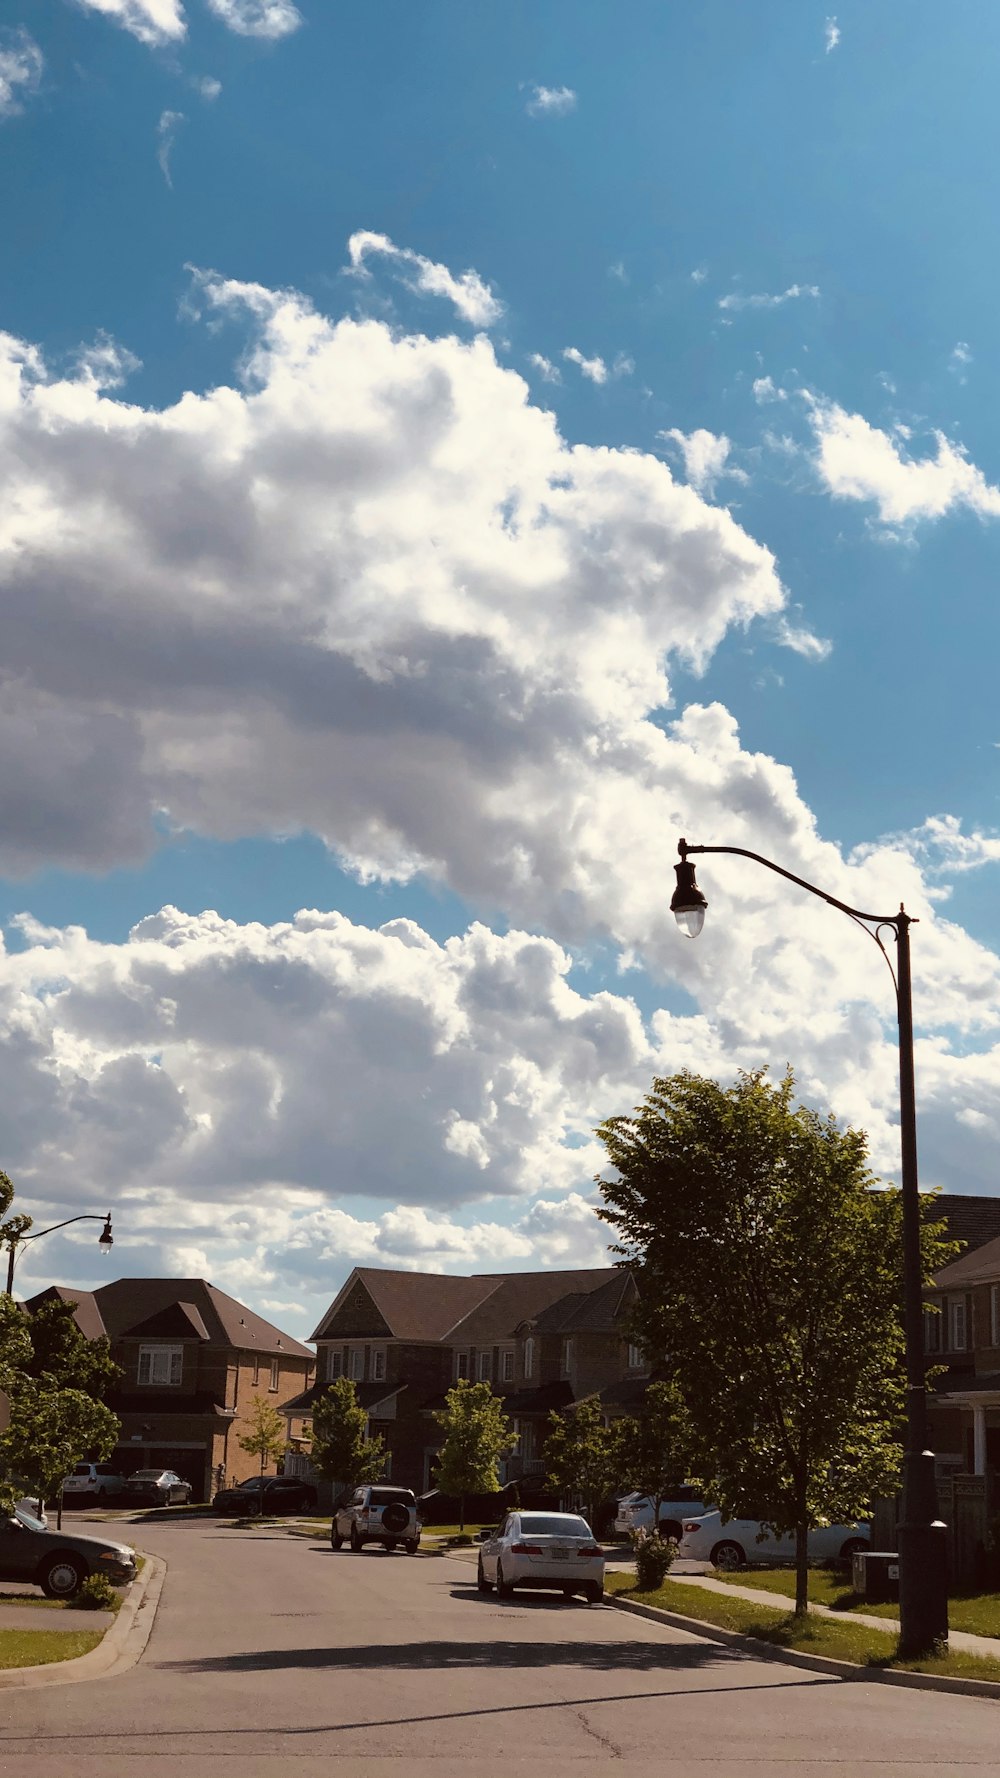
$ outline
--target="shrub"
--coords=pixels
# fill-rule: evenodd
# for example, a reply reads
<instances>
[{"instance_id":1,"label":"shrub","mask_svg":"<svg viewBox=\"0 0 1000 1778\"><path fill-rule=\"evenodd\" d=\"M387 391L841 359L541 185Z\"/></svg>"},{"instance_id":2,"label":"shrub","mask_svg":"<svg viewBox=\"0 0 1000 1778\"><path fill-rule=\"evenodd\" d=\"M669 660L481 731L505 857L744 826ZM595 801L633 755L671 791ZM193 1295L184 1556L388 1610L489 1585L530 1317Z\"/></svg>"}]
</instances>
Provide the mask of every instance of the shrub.
<instances>
[{"instance_id":1,"label":"shrub","mask_svg":"<svg viewBox=\"0 0 1000 1778\"><path fill-rule=\"evenodd\" d=\"M106 1610L117 1611L120 1604L120 1596L105 1574L93 1573L86 1578L73 1598L72 1603L76 1608L95 1610Z\"/></svg>"},{"instance_id":2,"label":"shrub","mask_svg":"<svg viewBox=\"0 0 1000 1778\"><path fill-rule=\"evenodd\" d=\"M653 1591L660 1587L666 1578L676 1554L676 1546L673 1540L665 1539L643 1528L632 1534L632 1542L635 1550L637 1583L640 1590Z\"/></svg>"}]
</instances>

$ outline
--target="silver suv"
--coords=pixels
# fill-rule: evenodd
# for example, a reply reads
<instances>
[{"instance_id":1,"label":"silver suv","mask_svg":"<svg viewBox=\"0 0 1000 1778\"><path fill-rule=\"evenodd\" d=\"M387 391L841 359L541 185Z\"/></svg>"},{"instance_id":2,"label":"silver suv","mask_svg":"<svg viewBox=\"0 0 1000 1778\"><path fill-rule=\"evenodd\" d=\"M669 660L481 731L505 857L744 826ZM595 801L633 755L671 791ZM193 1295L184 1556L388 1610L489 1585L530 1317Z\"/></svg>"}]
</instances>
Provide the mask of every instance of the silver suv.
<instances>
[{"instance_id":1,"label":"silver suv","mask_svg":"<svg viewBox=\"0 0 1000 1778\"><path fill-rule=\"evenodd\" d=\"M105 1462L99 1463L80 1462L75 1465L72 1471L63 1481L63 1494L90 1497L97 1499L115 1497L124 1493L125 1479L114 1464Z\"/></svg>"},{"instance_id":2,"label":"silver suv","mask_svg":"<svg viewBox=\"0 0 1000 1778\"><path fill-rule=\"evenodd\" d=\"M409 1555L418 1550L421 1530L414 1493L409 1490L384 1484L362 1485L335 1508L331 1529L331 1547L338 1551L347 1539L353 1552L360 1551L365 1543L378 1543L391 1550L401 1543Z\"/></svg>"}]
</instances>

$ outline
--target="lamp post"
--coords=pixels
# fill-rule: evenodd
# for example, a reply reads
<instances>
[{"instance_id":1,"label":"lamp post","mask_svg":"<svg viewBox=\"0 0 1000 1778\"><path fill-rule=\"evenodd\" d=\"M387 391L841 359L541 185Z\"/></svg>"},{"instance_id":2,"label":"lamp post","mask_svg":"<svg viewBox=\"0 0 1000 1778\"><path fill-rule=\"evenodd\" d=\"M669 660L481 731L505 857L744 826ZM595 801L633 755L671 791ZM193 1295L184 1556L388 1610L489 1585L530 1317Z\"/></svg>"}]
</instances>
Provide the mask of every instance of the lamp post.
<instances>
[{"instance_id":1,"label":"lamp post","mask_svg":"<svg viewBox=\"0 0 1000 1778\"><path fill-rule=\"evenodd\" d=\"M896 991L899 1044L900 1113L903 1250L903 1297L907 1391L907 1432L903 1468L903 1515L897 1531L900 1569L900 1653L909 1658L939 1651L948 1643L948 1607L946 1527L938 1518L933 1455L927 1447L928 1435L923 1324L924 1310L920 1237L921 1215L918 1186L909 928L914 922L901 905L897 915L874 915L852 907L759 854L740 847L690 845L681 838L671 908L682 930L693 939L701 933L708 903L697 883L691 855L717 853L752 859L847 915L873 938L888 963ZM894 932L896 945L896 969L880 935L885 928Z\"/></svg>"},{"instance_id":2,"label":"lamp post","mask_svg":"<svg viewBox=\"0 0 1000 1778\"><path fill-rule=\"evenodd\" d=\"M37 1239L77 1222L84 1220L98 1220L104 1224L98 1244L106 1252L113 1244L112 1223L110 1211L105 1217L95 1213L84 1213L32 1234L22 1233L12 1234L7 1238L8 1250L8 1260L6 1294L12 1298L15 1262L18 1247L23 1243Z\"/></svg>"}]
</instances>

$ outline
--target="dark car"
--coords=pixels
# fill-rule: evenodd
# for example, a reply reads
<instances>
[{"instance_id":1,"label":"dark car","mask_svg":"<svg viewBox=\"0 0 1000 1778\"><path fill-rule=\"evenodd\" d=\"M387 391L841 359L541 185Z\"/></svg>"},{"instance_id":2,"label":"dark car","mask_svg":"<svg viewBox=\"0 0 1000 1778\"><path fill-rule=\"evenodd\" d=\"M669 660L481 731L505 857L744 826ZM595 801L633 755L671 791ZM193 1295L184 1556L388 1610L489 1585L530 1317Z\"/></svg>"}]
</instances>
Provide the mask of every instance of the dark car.
<instances>
[{"instance_id":1,"label":"dark car","mask_svg":"<svg viewBox=\"0 0 1000 1778\"><path fill-rule=\"evenodd\" d=\"M173 1504L187 1505L191 1501L192 1485L170 1470L153 1468L136 1471L126 1483L126 1497L130 1502L157 1507L166 1507Z\"/></svg>"},{"instance_id":2,"label":"dark car","mask_svg":"<svg viewBox=\"0 0 1000 1778\"><path fill-rule=\"evenodd\" d=\"M242 1516L258 1514L273 1515L315 1510L318 1498L316 1488L310 1483L296 1477L255 1476L230 1488L223 1489L215 1494L212 1504L217 1512Z\"/></svg>"},{"instance_id":3,"label":"dark car","mask_svg":"<svg viewBox=\"0 0 1000 1778\"><path fill-rule=\"evenodd\" d=\"M0 1517L0 1581L34 1582L49 1598L64 1599L72 1597L91 1573L103 1574L115 1585L127 1585L136 1575L136 1554L132 1547L103 1537L92 1537L47 1529L23 1508L17 1508L11 1517Z\"/></svg>"}]
</instances>

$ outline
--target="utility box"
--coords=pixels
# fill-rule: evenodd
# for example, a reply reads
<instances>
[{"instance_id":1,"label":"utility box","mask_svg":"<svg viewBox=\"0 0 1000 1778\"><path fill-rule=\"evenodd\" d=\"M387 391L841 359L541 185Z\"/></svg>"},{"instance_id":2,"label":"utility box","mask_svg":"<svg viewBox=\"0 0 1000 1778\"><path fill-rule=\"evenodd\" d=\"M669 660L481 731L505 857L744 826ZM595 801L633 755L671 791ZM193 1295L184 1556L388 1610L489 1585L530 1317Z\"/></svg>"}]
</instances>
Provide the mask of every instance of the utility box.
<instances>
[{"instance_id":1,"label":"utility box","mask_svg":"<svg viewBox=\"0 0 1000 1778\"><path fill-rule=\"evenodd\" d=\"M852 1588L855 1594L870 1603L896 1603L899 1598L899 1557L897 1553L863 1551L852 1554Z\"/></svg>"}]
</instances>

